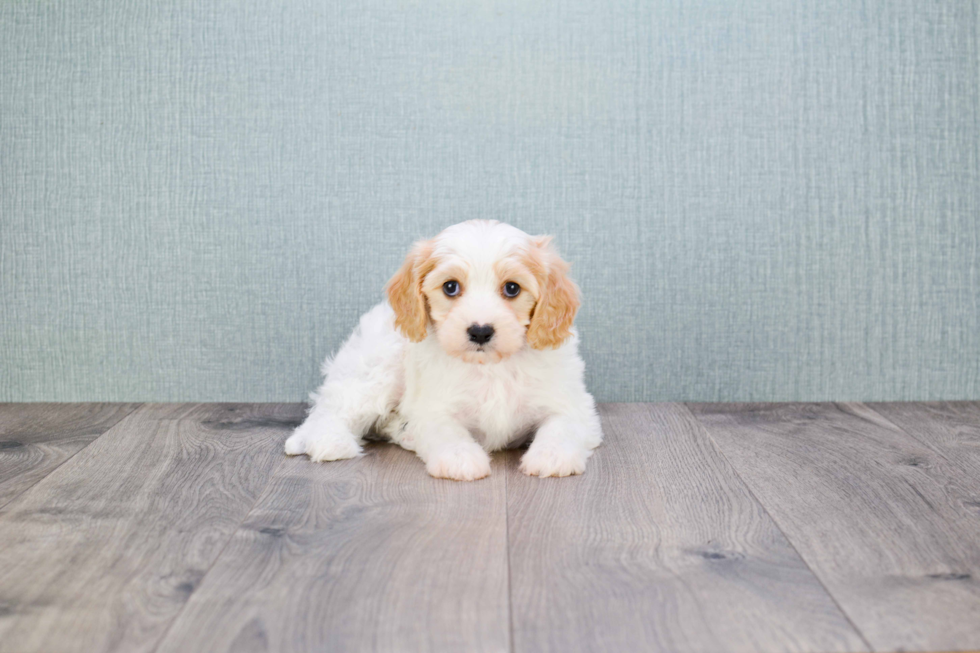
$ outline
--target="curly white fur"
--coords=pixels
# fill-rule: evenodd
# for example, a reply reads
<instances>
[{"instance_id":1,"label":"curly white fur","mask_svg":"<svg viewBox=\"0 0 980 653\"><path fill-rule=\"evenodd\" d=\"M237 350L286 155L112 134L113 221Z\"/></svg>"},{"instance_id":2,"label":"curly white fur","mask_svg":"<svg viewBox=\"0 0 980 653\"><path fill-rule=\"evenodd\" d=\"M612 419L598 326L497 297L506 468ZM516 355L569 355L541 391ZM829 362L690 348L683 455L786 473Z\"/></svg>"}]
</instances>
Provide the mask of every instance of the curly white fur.
<instances>
[{"instance_id":1,"label":"curly white fur","mask_svg":"<svg viewBox=\"0 0 980 653\"><path fill-rule=\"evenodd\" d=\"M326 381L311 397L313 405L307 419L284 444L288 455L308 454L314 462L359 456L365 436L373 431L418 454L431 476L470 481L490 475L489 453L534 437L521 462L521 471L536 476L565 476L584 472L587 459L603 438L593 399L584 386L584 364L578 353L578 337L571 325L578 306L578 290L566 275L567 267L550 246L550 238L532 237L513 227L492 221L470 221L447 229L432 240L417 244L388 286L389 301L378 305L365 314L347 342L322 366ZM467 337L467 328L474 324L494 326L494 336L485 344ZM513 299L501 291L506 282L519 283L522 293ZM452 298L442 288L449 280L458 282L461 292Z\"/></svg>"}]
</instances>

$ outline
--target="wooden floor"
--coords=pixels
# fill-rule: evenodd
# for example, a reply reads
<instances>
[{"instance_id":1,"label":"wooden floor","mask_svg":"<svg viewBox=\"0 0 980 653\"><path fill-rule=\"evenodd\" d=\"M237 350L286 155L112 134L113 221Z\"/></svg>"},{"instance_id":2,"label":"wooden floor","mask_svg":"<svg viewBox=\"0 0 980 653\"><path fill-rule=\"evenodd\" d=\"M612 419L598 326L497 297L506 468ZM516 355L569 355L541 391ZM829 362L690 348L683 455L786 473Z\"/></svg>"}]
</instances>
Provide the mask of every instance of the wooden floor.
<instances>
[{"instance_id":1,"label":"wooden floor","mask_svg":"<svg viewBox=\"0 0 980 653\"><path fill-rule=\"evenodd\" d=\"M389 445L372 445L362 459L320 465L282 455L282 442L304 414L296 404L0 404L0 651L563 651L946 651L980 649L980 402L927 404L609 404L601 407L606 439L581 478L527 478L516 469L520 452L497 454L491 478L469 484L431 479L414 455Z\"/></svg>"}]
</instances>

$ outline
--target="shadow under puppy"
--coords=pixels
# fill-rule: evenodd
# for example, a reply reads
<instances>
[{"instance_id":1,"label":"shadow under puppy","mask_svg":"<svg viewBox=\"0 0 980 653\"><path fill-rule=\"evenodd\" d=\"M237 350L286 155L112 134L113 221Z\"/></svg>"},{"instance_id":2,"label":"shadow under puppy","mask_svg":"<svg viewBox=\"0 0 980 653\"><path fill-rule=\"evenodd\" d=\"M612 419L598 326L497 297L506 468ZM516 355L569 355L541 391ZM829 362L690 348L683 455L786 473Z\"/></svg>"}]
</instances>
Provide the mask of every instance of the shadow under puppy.
<instances>
[{"instance_id":1,"label":"shadow under puppy","mask_svg":"<svg viewBox=\"0 0 980 653\"><path fill-rule=\"evenodd\" d=\"M494 221L473 220L449 227L431 240L415 243L403 265L387 284L387 299L364 315L348 341L323 366L325 382L311 398L313 405L307 418L284 443L288 455L306 454L315 462L358 457L366 434L376 433L417 454L433 477L473 481L491 474L489 453L534 436L519 466L524 473L543 477L581 474L592 451L603 437L593 398L584 387L584 364L578 353L578 336L572 325L580 303L578 288L567 275L568 267L551 245L551 237L533 237L514 227Z\"/></svg>"}]
</instances>

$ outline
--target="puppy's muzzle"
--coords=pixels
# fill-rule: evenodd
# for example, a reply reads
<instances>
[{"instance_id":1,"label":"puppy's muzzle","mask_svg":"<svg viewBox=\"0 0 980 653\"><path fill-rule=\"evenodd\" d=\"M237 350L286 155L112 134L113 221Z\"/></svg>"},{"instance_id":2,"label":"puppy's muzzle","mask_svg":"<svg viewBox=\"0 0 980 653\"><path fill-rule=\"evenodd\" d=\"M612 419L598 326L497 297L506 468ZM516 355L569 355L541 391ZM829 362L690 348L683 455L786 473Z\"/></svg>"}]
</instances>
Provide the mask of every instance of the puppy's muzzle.
<instances>
[{"instance_id":1,"label":"puppy's muzzle","mask_svg":"<svg viewBox=\"0 0 980 653\"><path fill-rule=\"evenodd\" d=\"M473 324L467 330L470 341L479 345L485 344L491 340L494 334L494 326L487 324L483 325Z\"/></svg>"}]
</instances>

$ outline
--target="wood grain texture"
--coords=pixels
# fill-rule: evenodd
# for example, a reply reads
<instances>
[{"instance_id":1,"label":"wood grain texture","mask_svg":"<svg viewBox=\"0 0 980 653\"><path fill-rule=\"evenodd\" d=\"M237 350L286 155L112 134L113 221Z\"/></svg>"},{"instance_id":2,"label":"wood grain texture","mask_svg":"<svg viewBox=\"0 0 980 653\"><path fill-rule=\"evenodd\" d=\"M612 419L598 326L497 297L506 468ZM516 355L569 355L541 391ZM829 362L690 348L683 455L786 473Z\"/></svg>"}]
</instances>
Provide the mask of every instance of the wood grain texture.
<instances>
[{"instance_id":1,"label":"wood grain texture","mask_svg":"<svg viewBox=\"0 0 980 653\"><path fill-rule=\"evenodd\" d=\"M980 639L980 523L973 503L977 498L972 466L946 458L861 404L807 404L751 405L712 404L691 406L723 452L855 624L877 650L961 650L979 647Z\"/></svg>"},{"instance_id":2,"label":"wood grain texture","mask_svg":"<svg viewBox=\"0 0 980 653\"><path fill-rule=\"evenodd\" d=\"M14 490L0 513L0 651L139 651L488 650L815 651L874 650L967 650L980 648L980 408L976 401L923 404L690 405L646 404L601 406L607 437L584 476L565 479L530 479L516 471L520 451L497 455L490 479L470 484L430 479L414 455L390 445L372 445L362 459L320 465L281 456L281 442L303 413L300 405L0 405L0 441L23 446L0 446L0 492ZM41 457L6 458L7 453L35 448Z\"/></svg>"},{"instance_id":3,"label":"wood grain texture","mask_svg":"<svg viewBox=\"0 0 980 653\"><path fill-rule=\"evenodd\" d=\"M508 649L507 557L504 468L495 460L491 477L471 484L432 479L414 455L391 445L371 445L364 458L313 465L304 457L286 461L223 555L196 592L160 647L160 653L193 651L504 651Z\"/></svg>"},{"instance_id":4,"label":"wood grain texture","mask_svg":"<svg viewBox=\"0 0 980 653\"><path fill-rule=\"evenodd\" d=\"M302 418L300 405L224 405L148 405L138 409L6 507L0 523L0 651L151 651L267 485L273 468L282 462L281 445L287 429Z\"/></svg>"},{"instance_id":5,"label":"wood grain texture","mask_svg":"<svg viewBox=\"0 0 980 653\"><path fill-rule=\"evenodd\" d=\"M980 402L904 402L872 403L867 406L890 421L925 446L967 468L969 479L980 483ZM975 509L980 516L980 486L974 486L976 501L969 502L968 507Z\"/></svg>"},{"instance_id":6,"label":"wood grain texture","mask_svg":"<svg viewBox=\"0 0 980 653\"><path fill-rule=\"evenodd\" d=\"M865 643L717 450L693 416L681 404L601 406L606 439L583 476L565 479L530 479L516 470L517 451L508 469L508 506L514 651L866 651Z\"/></svg>"},{"instance_id":7,"label":"wood grain texture","mask_svg":"<svg viewBox=\"0 0 980 653\"><path fill-rule=\"evenodd\" d=\"M32 486L138 407L139 404L88 403L84 404L29 403L25 404L0 404L0 508L22 492Z\"/></svg>"}]
</instances>

